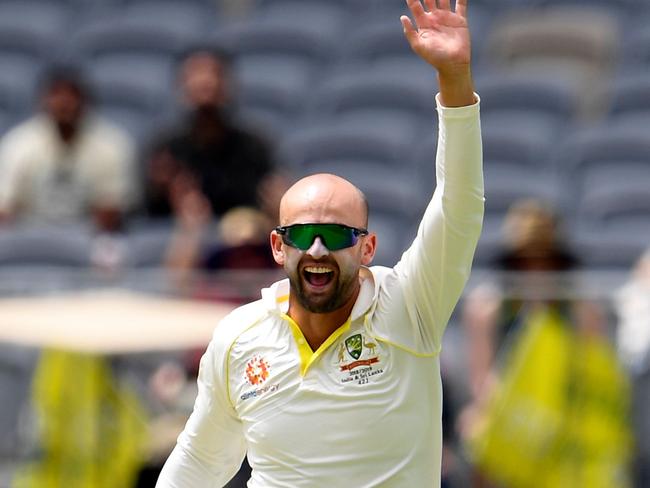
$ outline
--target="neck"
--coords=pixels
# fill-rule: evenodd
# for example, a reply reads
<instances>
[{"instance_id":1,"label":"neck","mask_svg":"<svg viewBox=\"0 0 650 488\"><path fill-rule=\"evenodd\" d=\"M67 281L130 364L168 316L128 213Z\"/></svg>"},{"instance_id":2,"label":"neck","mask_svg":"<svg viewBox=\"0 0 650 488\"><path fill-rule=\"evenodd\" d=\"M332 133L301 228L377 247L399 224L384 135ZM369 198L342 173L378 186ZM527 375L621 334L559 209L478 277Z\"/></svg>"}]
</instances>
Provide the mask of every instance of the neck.
<instances>
[{"instance_id":1,"label":"neck","mask_svg":"<svg viewBox=\"0 0 650 488\"><path fill-rule=\"evenodd\" d=\"M346 303L341 307L331 312L323 313L317 313L311 312L303 307L295 297L295 294L290 294L288 315L297 323L310 346L312 351L316 351L327 339L333 332L346 322L350 315L353 307L359 294L360 288L359 285Z\"/></svg>"},{"instance_id":2,"label":"neck","mask_svg":"<svg viewBox=\"0 0 650 488\"><path fill-rule=\"evenodd\" d=\"M72 143L73 140L77 132L77 124L71 123L56 123L57 130L61 139L64 143L68 144Z\"/></svg>"},{"instance_id":3,"label":"neck","mask_svg":"<svg viewBox=\"0 0 650 488\"><path fill-rule=\"evenodd\" d=\"M219 140L223 136L224 123L223 113L217 107L207 106L196 108L192 115L192 131L195 139L202 144L209 144Z\"/></svg>"}]
</instances>

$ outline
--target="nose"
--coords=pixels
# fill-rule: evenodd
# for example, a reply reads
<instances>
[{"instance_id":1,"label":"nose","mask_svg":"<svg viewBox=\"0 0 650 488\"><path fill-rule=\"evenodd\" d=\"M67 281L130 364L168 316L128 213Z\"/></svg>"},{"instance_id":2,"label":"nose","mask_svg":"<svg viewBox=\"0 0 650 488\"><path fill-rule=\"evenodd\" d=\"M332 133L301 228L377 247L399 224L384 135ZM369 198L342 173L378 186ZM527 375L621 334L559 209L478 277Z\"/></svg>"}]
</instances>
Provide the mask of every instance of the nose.
<instances>
[{"instance_id":1,"label":"nose","mask_svg":"<svg viewBox=\"0 0 650 488\"><path fill-rule=\"evenodd\" d=\"M314 240L310 248L305 252L316 259L329 255L329 251L327 247L323 243L320 237L317 236Z\"/></svg>"}]
</instances>

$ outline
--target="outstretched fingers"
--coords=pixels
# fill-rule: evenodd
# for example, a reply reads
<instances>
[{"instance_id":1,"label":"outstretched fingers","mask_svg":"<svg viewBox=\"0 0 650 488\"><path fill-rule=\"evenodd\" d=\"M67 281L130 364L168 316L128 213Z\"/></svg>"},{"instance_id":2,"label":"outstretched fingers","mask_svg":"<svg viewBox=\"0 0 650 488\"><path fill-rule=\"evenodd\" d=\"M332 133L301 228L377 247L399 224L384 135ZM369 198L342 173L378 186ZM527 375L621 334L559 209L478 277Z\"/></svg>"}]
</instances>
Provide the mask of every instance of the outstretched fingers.
<instances>
[{"instance_id":1,"label":"outstretched fingers","mask_svg":"<svg viewBox=\"0 0 650 488\"><path fill-rule=\"evenodd\" d=\"M425 7L426 7L429 12L431 12L437 9L436 0L424 0Z\"/></svg>"},{"instance_id":2,"label":"outstretched fingers","mask_svg":"<svg viewBox=\"0 0 650 488\"><path fill-rule=\"evenodd\" d=\"M418 25L423 25L426 21L426 13L420 1L421 0L406 0L407 5L412 14L417 26Z\"/></svg>"},{"instance_id":3,"label":"outstretched fingers","mask_svg":"<svg viewBox=\"0 0 650 488\"><path fill-rule=\"evenodd\" d=\"M467 18L467 0L456 0L456 14L457 14L464 18Z\"/></svg>"},{"instance_id":4,"label":"outstretched fingers","mask_svg":"<svg viewBox=\"0 0 650 488\"><path fill-rule=\"evenodd\" d=\"M451 11L451 9L450 0L438 0L439 8L442 10Z\"/></svg>"}]
</instances>

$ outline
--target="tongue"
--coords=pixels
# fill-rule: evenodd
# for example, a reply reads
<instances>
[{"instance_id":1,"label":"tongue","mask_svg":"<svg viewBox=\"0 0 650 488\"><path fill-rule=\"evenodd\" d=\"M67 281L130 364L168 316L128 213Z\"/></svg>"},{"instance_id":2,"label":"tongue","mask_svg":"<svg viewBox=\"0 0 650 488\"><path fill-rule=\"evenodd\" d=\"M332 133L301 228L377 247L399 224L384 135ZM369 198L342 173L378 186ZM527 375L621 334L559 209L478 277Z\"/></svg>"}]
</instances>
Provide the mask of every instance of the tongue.
<instances>
[{"instance_id":1,"label":"tongue","mask_svg":"<svg viewBox=\"0 0 650 488\"><path fill-rule=\"evenodd\" d=\"M309 283L315 286L323 286L329 282L331 273L307 273L307 276Z\"/></svg>"}]
</instances>

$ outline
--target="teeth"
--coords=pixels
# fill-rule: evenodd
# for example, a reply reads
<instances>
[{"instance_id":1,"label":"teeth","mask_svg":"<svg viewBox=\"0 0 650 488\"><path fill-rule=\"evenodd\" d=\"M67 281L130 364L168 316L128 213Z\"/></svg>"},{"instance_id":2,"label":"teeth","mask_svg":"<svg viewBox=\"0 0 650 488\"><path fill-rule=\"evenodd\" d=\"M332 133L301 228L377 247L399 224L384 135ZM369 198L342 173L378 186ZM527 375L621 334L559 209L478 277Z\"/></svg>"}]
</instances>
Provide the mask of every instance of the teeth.
<instances>
[{"instance_id":1,"label":"teeth","mask_svg":"<svg viewBox=\"0 0 650 488\"><path fill-rule=\"evenodd\" d=\"M329 268L321 267L310 266L305 268L306 271L310 273L319 273L319 274L332 272Z\"/></svg>"}]
</instances>

